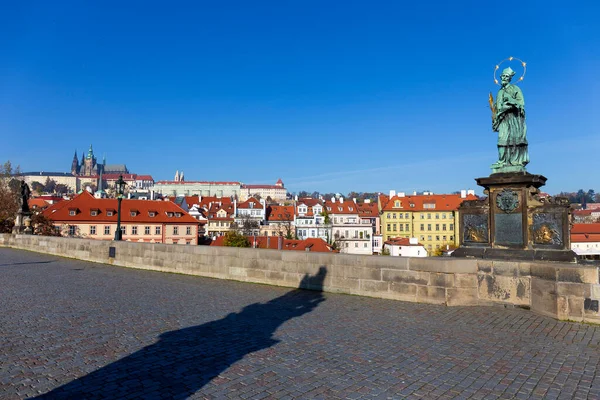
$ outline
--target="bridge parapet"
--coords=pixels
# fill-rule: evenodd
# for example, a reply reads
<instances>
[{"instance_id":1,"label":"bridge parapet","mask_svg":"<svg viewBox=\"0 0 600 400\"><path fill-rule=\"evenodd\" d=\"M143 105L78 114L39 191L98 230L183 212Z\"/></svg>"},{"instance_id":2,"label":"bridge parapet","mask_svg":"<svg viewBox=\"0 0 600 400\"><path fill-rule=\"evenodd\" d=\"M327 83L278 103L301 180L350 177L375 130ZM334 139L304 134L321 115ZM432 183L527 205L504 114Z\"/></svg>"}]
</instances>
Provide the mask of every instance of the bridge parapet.
<instances>
[{"instance_id":1,"label":"bridge parapet","mask_svg":"<svg viewBox=\"0 0 600 400\"><path fill-rule=\"evenodd\" d=\"M381 298L455 306L493 305L516 306L528 308L535 312L562 320L599 323L598 301L600 297L599 266L575 265L571 263L504 261L452 258L414 258L354 255L259 249L101 241L96 240L26 235L0 235L0 245L89 261L150 270L291 287L298 287L306 273L315 275L321 266L328 268L324 284L302 283L305 288ZM113 248L113 257L109 257L109 248Z\"/></svg>"}]
</instances>

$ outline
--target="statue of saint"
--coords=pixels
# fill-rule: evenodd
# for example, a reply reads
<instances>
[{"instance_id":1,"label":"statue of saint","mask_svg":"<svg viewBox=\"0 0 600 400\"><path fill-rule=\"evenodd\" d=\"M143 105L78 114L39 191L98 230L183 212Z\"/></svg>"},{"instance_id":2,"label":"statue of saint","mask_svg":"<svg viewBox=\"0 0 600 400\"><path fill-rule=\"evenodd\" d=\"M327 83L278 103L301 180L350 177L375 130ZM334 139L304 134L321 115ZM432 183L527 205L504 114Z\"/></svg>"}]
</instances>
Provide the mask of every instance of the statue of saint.
<instances>
[{"instance_id":1,"label":"statue of saint","mask_svg":"<svg viewBox=\"0 0 600 400\"><path fill-rule=\"evenodd\" d=\"M501 72L501 87L498 92L493 108L492 128L494 132L498 132L498 161L492 165L493 172L518 172L525 171L525 167L529 162L528 145L526 137L526 129L524 99L521 89L517 86L510 83L515 73L509 66Z\"/></svg>"},{"instance_id":2,"label":"statue of saint","mask_svg":"<svg viewBox=\"0 0 600 400\"><path fill-rule=\"evenodd\" d=\"M25 181L23 180L21 181L20 192L20 210L22 213L26 213L30 211L28 204L28 200L30 196L31 192L29 187Z\"/></svg>"}]
</instances>

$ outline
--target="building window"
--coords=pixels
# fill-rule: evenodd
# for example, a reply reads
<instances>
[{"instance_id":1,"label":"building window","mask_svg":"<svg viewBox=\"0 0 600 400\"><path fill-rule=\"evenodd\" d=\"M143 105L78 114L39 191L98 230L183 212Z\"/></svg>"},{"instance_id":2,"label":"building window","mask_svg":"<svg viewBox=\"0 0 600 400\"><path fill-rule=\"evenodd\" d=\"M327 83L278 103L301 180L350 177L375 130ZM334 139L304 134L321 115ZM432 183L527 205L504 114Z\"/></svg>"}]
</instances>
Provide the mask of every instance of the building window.
<instances>
[{"instance_id":1,"label":"building window","mask_svg":"<svg viewBox=\"0 0 600 400\"><path fill-rule=\"evenodd\" d=\"M395 232L397 230L397 226L395 222L393 225L393 231Z\"/></svg>"},{"instance_id":2,"label":"building window","mask_svg":"<svg viewBox=\"0 0 600 400\"><path fill-rule=\"evenodd\" d=\"M104 235L110 235L111 227L109 226L104 226Z\"/></svg>"},{"instance_id":3,"label":"building window","mask_svg":"<svg viewBox=\"0 0 600 400\"><path fill-rule=\"evenodd\" d=\"M396 219L397 215L396 217L396 213L393 213L392 216L393 219Z\"/></svg>"},{"instance_id":4,"label":"building window","mask_svg":"<svg viewBox=\"0 0 600 400\"><path fill-rule=\"evenodd\" d=\"M430 231L431 231L431 224L427 224L427 230Z\"/></svg>"},{"instance_id":5,"label":"building window","mask_svg":"<svg viewBox=\"0 0 600 400\"><path fill-rule=\"evenodd\" d=\"M445 235L443 236L442 237L443 241L446 241L447 240L447 236Z\"/></svg>"},{"instance_id":6,"label":"building window","mask_svg":"<svg viewBox=\"0 0 600 400\"><path fill-rule=\"evenodd\" d=\"M113 217L113 211L107 211L107 216L111 217L112 215Z\"/></svg>"},{"instance_id":7,"label":"building window","mask_svg":"<svg viewBox=\"0 0 600 400\"><path fill-rule=\"evenodd\" d=\"M136 226L132 226L131 229L131 234L133 235L137 235L138 231L138 227Z\"/></svg>"},{"instance_id":8,"label":"building window","mask_svg":"<svg viewBox=\"0 0 600 400\"><path fill-rule=\"evenodd\" d=\"M446 219L446 213L442 213L442 219Z\"/></svg>"},{"instance_id":9,"label":"building window","mask_svg":"<svg viewBox=\"0 0 600 400\"><path fill-rule=\"evenodd\" d=\"M69 234L70 236L74 236L76 233L76 228L78 228L74 225L69 225Z\"/></svg>"},{"instance_id":10,"label":"building window","mask_svg":"<svg viewBox=\"0 0 600 400\"><path fill-rule=\"evenodd\" d=\"M439 215L437 212L435 215L435 219L439 219Z\"/></svg>"},{"instance_id":11,"label":"building window","mask_svg":"<svg viewBox=\"0 0 600 400\"><path fill-rule=\"evenodd\" d=\"M191 235L191 227L189 226L187 227L186 228L186 235Z\"/></svg>"},{"instance_id":12,"label":"building window","mask_svg":"<svg viewBox=\"0 0 600 400\"><path fill-rule=\"evenodd\" d=\"M173 227L173 235L178 235L178 227Z\"/></svg>"},{"instance_id":13,"label":"building window","mask_svg":"<svg viewBox=\"0 0 600 400\"><path fill-rule=\"evenodd\" d=\"M400 231L401 231L405 230L404 229L403 230L404 226L403 224L399 224Z\"/></svg>"},{"instance_id":14,"label":"building window","mask_svg":"<svg viewBox=\"0 0 600 400\"><path fill-rule=\"evenodd\" d=\"M425 224L420 224L420 230L423 231L425 230L424 225Z\"/></svg>"},{"instance_id":15,"label":"building window","mask_svg":"<svg viewBox=\"0 0 600 400\"><path fill-rule=\"evenodd\" d=\"M436 235L436 241L439 241L440 240L440 236L438 235Z\"/></svg>"},{"instance_id":16,"label":"building window","mask_svg":"<svg viewBox=\"0 0 600 400\"><path fill-rule=\"evenodd\" d=\"M355 242L354 245L355 243L355 248L358 248L358 243Z\"/></svg>"},{"instance_id":17,"label":"building window","mask_svg":"<svg viewBox=\"0 0 600 400\"><path fill-rule=\"evenodd\" d=\"M454 224L449 224L449 228L450 230L454 230Z\"/></svg>"},{"instance_id":18,"label":"building window","mask_svg":"<svg viewBox=\"0 0 600 400\"><path fill-rule=\"evenodd\" d=\"M155 229L155 235L160 235L161 233L161 228L160 226L156 226Z\"/></svg>"},{"instance_id":19,"label":"building window","mask_svg":"<svg viewBox=\"0 0 600 400\"><path fill-rule=\"evenodd\" d=\"M150 228L149 226L145 226L144 230L144 234L146 235L150 235Z\"/></svg>"},{"instance_id":20,"label":"building window","mask_svg":"<svg viewBox=\"0 0 600 400\"><path fill-rule=\"evenodd\" d=\"M405 219L409 219L409 213L405 213Z\"/></svg>"},{"instance_id":21,"label":"building window","mask_svg":"<svg viewBox=\"0 0 600 400\"><path fill-rule=\"evenodd\" d=\"M436 227L435 230L438 231L439 231L439 229L440 225L438 224L436 224L435 227Z\"/></svg>"},{"instance_id":22,"label":"building window","mask_svg":"<svg viewBox=\"0 0 600 400\"><path fill-rule=\"evenodd\" d=\"M427 215L427 219L431 219L431 213L428 213Z\"/></svg>"},{"instance_id":23,"label":"building window","mask_svg":"<svg viewBox=\"0 0 600 400\"><path fill-rule=\"evenodd\" d=\"M391 224L388 223L387 226L387 231L391 231Z\"/></svg>"},{"instance_id":24,"label":"building window","mask_svg":"<svg viewBox=\"0 0 600 400\"><path fill-rule=\"evenodd\" d=\"M74 210L70 210L69 212L69 216L74 216L76 215L76 211Z\"/></svg>"},{"instance_id":25,"label":"building window","mask_svg":"<svg viewBox=\"0 0 600 400\"><path fill-rule=\"evenodd\" d=\"M453 241L454 239L455 238L451 235L449 239L451 240L449 241Z\"/></svg>"},{"instance_id":26,"label":"building window","mask_svg":"<svg viewBox=\"0 0 600 400\"><path fill-rule=\"evenodd\" d=\"M345 245L345 247L348 247L348 242L346 242Z\"/></svg>"},{"instance_id":27,"label":"building window","mask_svg":"<svg viewBox=\"0 0 600 400\"><path fill-rule=\"evenodd\" d=\"M446 224L442 224L442 230L445 231L446 231L447 225Z\"/></svg>"},{"instance_id":28,"label":"building window","mask_svg":"<svg viewBox=\"0 0 600 400\"><path fill-rule=\"evenodd\" d=\"M367 242L365 242L363 247L366 248L368 247Z\"/></svg>"},{"instance_id":29,"label":"building window","mask_svg":"<svg viewBox=\"0 0 600 400\"><path fill-rule=\"evenodd\" d=\"M431 241L432 240L432 236L430 235L428 235L427 238L428 241Z\"/></svg>"},{"instance_id":30,"label":"building window","mask_svg":"<svg viewBox=\"0 0 600 400\"><path fill-rule=\"evenodd\" d=\"M96 210L92 210L91 212L91 216L96 216L98 215L98 211Z\"/></svg>"},{"instance_id":31,"label":"building window","mask_svg":"<svg viewBox=\"0 0 600 400\"><path fill-rule=\"evenodd\" d=\"M130 214L131 217L134 217L138 214L134 211L131 211Z\"/></svg>"},{"instance_id":32,"label":"building window","mask_svg":"<svg viewBox=\"0 0 600 400\"><path fill-rule=\"evenodd\" d=\"M90 230L89 231L90 235L96 235L96 226L90 226Z\"/></svg>"},{"instance_id":33,"label":"building window","mask_svg":"<svg viewBox=\"0 0 600 400\"><path fill-rule=\"evenodd\" d=\"M126 233L126 227L124 226L122 226L121 229L122 234L125 235Z\"/></svg>"},{"instance_id":34,"label":"building window","mask_svg":"<svg viewBox=\"0 0 600 400\"><path fill-rule=\"evenodd\" d=\"M407 224L409 223L405 224L405 229L407 232L411 229L409 229L409 224Z\"/></svg>"},{"instance_id":35,"label":"building window","mask_svg":"<svg viewBox=\"0 0 600 400\"><path fill-rule=\"evenodd\" d=\"M420 216L421 219L424 219L424 213L421 213Z\"/></svg>"}]
</instances>

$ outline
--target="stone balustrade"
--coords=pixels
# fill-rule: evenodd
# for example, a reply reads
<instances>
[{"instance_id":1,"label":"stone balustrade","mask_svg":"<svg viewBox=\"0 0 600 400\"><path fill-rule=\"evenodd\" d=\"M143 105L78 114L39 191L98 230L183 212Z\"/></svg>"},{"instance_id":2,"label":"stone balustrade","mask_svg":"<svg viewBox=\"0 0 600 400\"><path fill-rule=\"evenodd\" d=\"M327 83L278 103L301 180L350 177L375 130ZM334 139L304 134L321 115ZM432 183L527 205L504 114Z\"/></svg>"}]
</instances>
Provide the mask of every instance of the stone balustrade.
<instances>
[{"instance_id":1,"label":"stone balustrade","mask_svg":"<svg viewBox=\"0 0 600 400\"><path fill-rule=\"evenodd\" d=\"M599 266L544 262L514 262L440 257L418 258L371 256L261 249L120 242L25 235L5 235L0 235L0 246L4 246L113 265L151 270L290 287L297 287L306 274L315 275L322 266L328 270L322 288L308 282L306 288L332 292L451 306L501 305L527 307L535 312L562 320L599 323L598 301L600 297ZM109 257L110 247L114 252L114 257Z\"/></svg>"}]
</instances>

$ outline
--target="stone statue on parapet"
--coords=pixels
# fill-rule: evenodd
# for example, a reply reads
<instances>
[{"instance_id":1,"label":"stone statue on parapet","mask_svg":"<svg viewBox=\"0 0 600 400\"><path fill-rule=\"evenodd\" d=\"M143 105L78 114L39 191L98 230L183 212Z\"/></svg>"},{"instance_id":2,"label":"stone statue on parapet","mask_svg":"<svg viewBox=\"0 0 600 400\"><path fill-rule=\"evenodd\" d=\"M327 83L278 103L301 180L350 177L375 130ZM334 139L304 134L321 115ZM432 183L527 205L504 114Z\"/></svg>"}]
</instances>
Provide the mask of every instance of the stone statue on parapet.
<instances>
[{"instance_id":1,"label":"stone statue on parapet","mask_svg":"<svg viewBox=\"0 0 600 400\"><path fill-rule=\"evenodd\" d=\"M498 161L491 166L493 173L526 172L525 166L529 163L528 144L526 136L527 130L525 119L525 110L523 93L519 87L511 82L516 73L509 66L501 72L501 83L496 78L496 72L502 62L494 68L494 82L501 85L495 100L490 92L489 99L490 106L492 113L492 128L494 132L498 132ZM518 80L519 82L523 80L525 73L526 63L521 61L513 57L509 57L506 61L516 60L520 61L523 68L523 74Z\"/></svg>"},{"instance_id":2,"label":"stone statue on parapet","mask_svg":"<svg viewBox=\"0 0 600 400\"><path fill-rule=\"evenodd\" d=\"M31 191L27 183L26 184L24 180L21 181L20 190L19 202L20 204L20 212L22 213L26 213L30 212L29 206L28 204L28 200L31 194Z\"/></svg>"}]
</instances>

